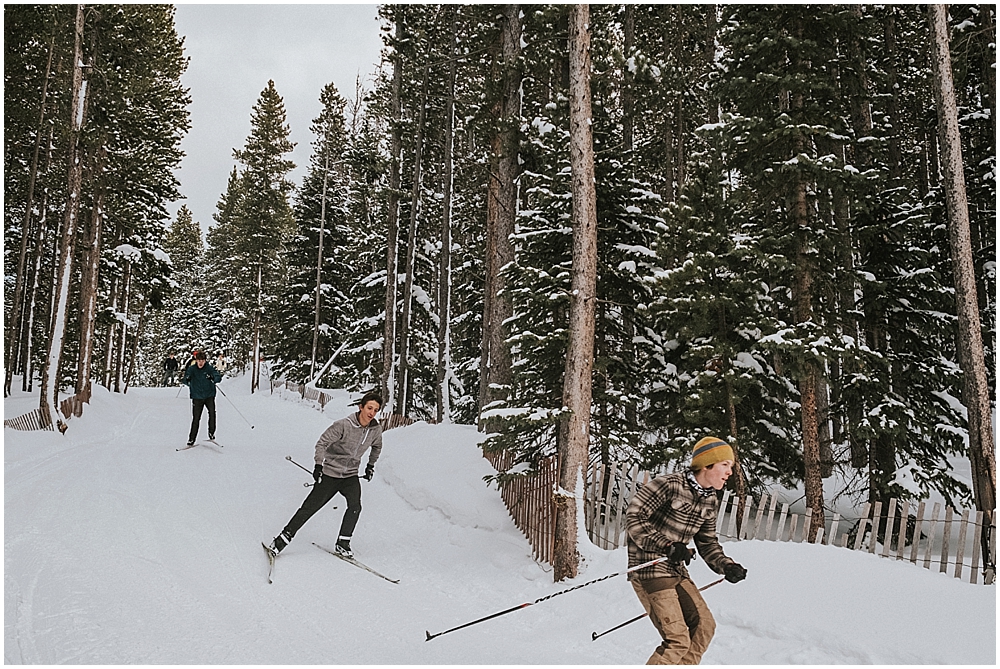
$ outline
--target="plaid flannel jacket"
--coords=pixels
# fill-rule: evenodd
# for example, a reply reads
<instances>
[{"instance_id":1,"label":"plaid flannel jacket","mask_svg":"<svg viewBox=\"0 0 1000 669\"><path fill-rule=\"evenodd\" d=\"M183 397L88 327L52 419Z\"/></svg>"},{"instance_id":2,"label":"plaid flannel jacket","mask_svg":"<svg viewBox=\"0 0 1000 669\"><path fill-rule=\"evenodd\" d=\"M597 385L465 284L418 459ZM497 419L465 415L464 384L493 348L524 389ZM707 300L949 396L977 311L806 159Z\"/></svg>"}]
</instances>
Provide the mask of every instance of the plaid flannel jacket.
<instances>
[{"instance_id":1,"label":"plaid flannel jacket","mask_svg":"<svg viewBox=\"0 0 1000 669\"><path fill-rule=\"evenodd\" d=\"M716 496L705 497L694 492L682 471L655 478L639 489L628 506L626 517L627 540L630 568L661 557L667 553L670 544L677 541L688 543L693 539L698 552L712 570L722 575L724 565L733 562L724 553L716 534L716 526L719 502ZM645 580L662 577L690 577L684 564L675 565L664 562L629 573L628 580Z\"/></svg>"}]
</instances>

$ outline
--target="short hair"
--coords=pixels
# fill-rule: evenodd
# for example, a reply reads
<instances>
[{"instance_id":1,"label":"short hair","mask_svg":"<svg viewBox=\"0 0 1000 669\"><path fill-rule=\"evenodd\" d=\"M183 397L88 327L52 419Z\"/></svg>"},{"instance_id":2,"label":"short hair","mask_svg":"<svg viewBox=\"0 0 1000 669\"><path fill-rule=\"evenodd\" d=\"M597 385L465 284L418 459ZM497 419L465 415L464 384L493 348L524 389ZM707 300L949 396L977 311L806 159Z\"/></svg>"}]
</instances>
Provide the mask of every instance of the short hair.
<instances>
[{"instance_id":1,"label":"short hair","mask_svg":"<svg viewBox=\"0 0 1000 669\"><path fill-rule=\"evenodd\" d=\"M373 401L377 402L380 408L384 405L381 397L378 393L374 391L370 391L364 395L361 399L358 404L359 407L364 407L368 402Z\"/></svg>"},{"instance_id":2,"label":"short hair","mask_svg":"<svg viewBox=\"0 0 1000 669\"><path fill-rule=\"evenodd\" d=\"M207 360L207 357L204 351L198 351L195 356L196 361L197 360Z\"/></svg>"}]
</instances>

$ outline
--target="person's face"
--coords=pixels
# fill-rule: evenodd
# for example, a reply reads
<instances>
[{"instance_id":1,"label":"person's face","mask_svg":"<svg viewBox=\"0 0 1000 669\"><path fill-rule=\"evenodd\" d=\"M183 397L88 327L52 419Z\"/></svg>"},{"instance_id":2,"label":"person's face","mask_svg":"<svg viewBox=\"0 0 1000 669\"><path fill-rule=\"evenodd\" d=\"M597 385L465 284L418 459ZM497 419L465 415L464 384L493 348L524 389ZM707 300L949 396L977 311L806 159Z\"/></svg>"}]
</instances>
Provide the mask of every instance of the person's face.
<instances>
[{"instance_id":1,"label":"person's face","mask_svg":"<svg viewBox=\"0 0 1000 669\"><path fill-rule=\"evenodd\" d=\"M369 400L365 405L360 408L361 421L366 424L372 420L380 409L379 403L373 400Z\"/></svg>"},{"instance_id":2,"label":"person's face","mask_svg":"<svg viewBox=\"0 0 1000 669\"><path fill-rule=\"evenodd\" d=\"M196 361L197 365L199 368L203 368L206 363L206 360L202 359L197 359Z\"/></svg>"},{"instance_id":3,"label":"person's face","mask_svg":"<svg viewBox=\"0 0 1000 669\"><path fill-rule=\"evenodd\" d=\"M717 490L721 490L732 473L733 464L733 460L724 460L702 469L698 478L700 483L706 487L711 487Z\"/></svg>"}]
</instances>

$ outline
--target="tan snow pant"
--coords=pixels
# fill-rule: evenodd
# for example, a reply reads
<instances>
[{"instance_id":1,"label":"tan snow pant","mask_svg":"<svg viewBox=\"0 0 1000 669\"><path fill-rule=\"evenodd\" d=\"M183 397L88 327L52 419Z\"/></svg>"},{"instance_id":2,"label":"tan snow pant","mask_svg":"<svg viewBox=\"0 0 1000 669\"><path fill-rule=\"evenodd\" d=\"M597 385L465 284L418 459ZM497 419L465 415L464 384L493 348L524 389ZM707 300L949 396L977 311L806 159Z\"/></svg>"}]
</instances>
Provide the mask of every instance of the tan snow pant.
<instances>
[{"instance_id":1,"label":"tan snow pant","mask_svg":"<svg viewBox=\"0 0 1000 669\"><path fill-rule=\"evenodd\" d=\"M714 634L716 623L704 600L692 580L675 577L663 577L644 581L632 581L633 587L641 603L663 640L647 661L647 665L699 664Z\"/></svg>"}]
</instances>

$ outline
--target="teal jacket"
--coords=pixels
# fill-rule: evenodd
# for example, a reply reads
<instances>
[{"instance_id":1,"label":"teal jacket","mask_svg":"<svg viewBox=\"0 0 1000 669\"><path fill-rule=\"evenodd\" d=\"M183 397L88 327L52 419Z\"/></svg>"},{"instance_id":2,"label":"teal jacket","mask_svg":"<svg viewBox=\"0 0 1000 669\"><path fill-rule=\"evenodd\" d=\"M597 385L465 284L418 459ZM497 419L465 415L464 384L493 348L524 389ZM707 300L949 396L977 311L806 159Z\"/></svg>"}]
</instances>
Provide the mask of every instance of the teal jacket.
<instances>
[{"instance_id":1,"label":"teal jacket","mask_svg":"<svg viewBox=\"0 0 1000 669\"><path fill-rule=\"evenodd\" d=\"M182 382L190 387L190 399L203 399L214 398L216 395L216 384L222 381L221 374L207 361L202 369L195 363L187 367Z\"/></svg>"}]
</instances>

